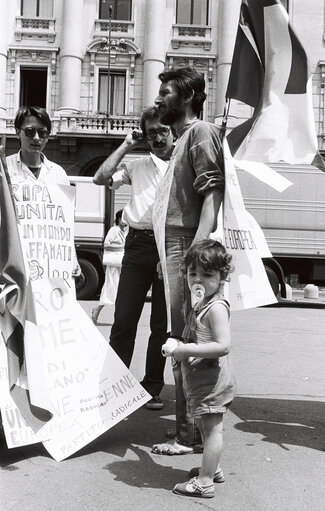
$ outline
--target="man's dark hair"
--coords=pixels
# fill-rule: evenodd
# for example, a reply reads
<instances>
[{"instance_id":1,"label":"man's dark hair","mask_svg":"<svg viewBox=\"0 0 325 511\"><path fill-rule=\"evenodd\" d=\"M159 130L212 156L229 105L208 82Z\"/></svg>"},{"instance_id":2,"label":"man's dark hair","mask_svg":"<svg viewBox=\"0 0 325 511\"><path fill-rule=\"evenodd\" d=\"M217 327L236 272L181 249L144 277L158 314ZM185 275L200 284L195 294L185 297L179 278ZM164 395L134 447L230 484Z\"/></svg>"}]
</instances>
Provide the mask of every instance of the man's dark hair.
<instances>
[{"instance_id":1,"label":"man's dark hair","mask_svg":"<svg viewBox=\"0 0 325 511\"><path fill-rule=\"evenodd\" d=\"M146 121L159 120L160 122L160 116L158 108L155 106L151 107L150 107L143 111L140 121L140 128L143 133L144 137L146 137L146 127L145 125Z\"/></svg>"},{"instance_id":2,"label":"man's dark hair","mask_svg":"<svg viewBox=\"0 0 325 511\"><path fill-rule=\"evenodd\" d=\"M203 104L206 98L205 87L205 81L203 75L195 69L191 67L180 67L178 68L172 68L167 71L160 73L158 76L162 83L166 83L172 80L175 84L178 93L186 98L194 93L191 104L195 114L199 117L203 108Z\"/></svg>"},{"instance_id":3,"label":"man's dark hair","mask_svg":"<svg viewBox=\"0 0 325 511\"><path fill-rule=\"evenodd\" d=\"M45 109L41 107L37 106L21 106L17 111L14 123L16 130L20 130L23 123L26 118L30 116L34 116L42 122L47 129L50 134L51 130L51 121L49 116Z\"/></svg>"}]
</instances>

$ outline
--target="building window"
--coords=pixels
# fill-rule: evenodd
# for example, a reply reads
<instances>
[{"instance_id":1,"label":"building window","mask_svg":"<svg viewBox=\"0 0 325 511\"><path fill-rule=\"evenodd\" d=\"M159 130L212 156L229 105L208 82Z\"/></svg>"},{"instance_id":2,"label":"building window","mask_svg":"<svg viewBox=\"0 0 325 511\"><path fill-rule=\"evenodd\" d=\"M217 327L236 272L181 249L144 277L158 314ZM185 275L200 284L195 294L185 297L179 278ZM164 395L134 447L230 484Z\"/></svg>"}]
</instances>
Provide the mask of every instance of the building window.
<instances>
[{"instance_id":1,"label":"building window","mask_svg":"<svg viewBox=\"0 0 325 511\"><path fill-rule=\"evenodd\" d=\"M209 0L177 0L176 21L177 25L178 24L208 25Z\"/></svg>"},{"instance_id":2,"label":"building window","mask_svg":"<svg viewBox=\"0 0 325 511\"><path fill-rule=\"evenodd\" d=\"M110 72L110 78L109 97L108 99L107 77L108 75L107 70L101 70L99 74L99 92L98 111L102 113L107 112L111 115L117 116L125 114L125 103L126 81L126 76L125 72Z\"/></svg>"},{"instance_id":3,"label":"building window","mask_svg":"<svg viewBox=\"0 0 325 511\"><path fill-rule=\"evenodd\" d=\"M124 20L131 21L132 0L100 0L99 11L99 19L109 19L109 7L112 6L112 19L117 20Z\"/></svg>"},{"instance_id":4,"label":"building window","mask_svg":"<svg viewBox=\"0 0 325 511\"><path fill-rule=\"evenodd\" d=\"M46 109L47 74L47 68L26 68L21 68L20 77L21 77L20 86L20 106L25 105L31 105L29 106L37 105Z\"/></svg>"},{"instance_id":5,"label":"building window","mask_svg":"<svg viewBox=\"0 0 325 511\"><path fill-rule=\"evenodd\" d=\"M21 0L21 16L30 17L40 17L45 18L53 16L53 0Z\"/></svg>"}]
</instances>

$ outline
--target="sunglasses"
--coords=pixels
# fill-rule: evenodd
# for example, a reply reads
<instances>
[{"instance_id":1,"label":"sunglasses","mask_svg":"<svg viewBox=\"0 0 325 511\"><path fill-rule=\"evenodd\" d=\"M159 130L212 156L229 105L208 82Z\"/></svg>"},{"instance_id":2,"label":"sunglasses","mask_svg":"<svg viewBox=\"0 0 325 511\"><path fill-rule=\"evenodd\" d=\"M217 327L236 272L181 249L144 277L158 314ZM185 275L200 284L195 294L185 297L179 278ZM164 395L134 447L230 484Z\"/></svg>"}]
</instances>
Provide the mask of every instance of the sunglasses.
<instances>
[{"instance_id":1,"label":"sunglasses","mask_svg":"<svg viewBox=\"0 0 325 511\"><path fill-rule=\"evenodd\" d=\"M45 128L35 129L37 128L31 127L28 127L20 129L25 133L26 137L30 138L34 138L36 133L37 133L40 139L43 139L48 138L49 134L49 131Z\"/></svg>"},{"instance_id":2,"label":"sunglasses","mask_svg":"<svg viewBox=\"0 0 325 511\"><path fill-rule=\"evenodd\" d=\"M147 139L151 140L155 140L158 134L159 135L163 137L167 137L170 133L170 128L168 127L162 127L154 130L147 130L147 134L146 135Z\"/></svg>"}]
</instances>

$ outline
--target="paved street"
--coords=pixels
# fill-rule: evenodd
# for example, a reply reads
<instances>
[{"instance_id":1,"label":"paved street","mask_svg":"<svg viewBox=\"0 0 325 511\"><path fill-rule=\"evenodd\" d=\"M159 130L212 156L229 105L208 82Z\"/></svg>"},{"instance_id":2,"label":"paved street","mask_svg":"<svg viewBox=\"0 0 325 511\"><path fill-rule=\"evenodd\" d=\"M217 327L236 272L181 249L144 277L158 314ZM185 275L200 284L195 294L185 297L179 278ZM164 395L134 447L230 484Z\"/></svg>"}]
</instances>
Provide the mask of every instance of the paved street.
<instances>
[{"instance_id":1,"label":"paved street","mask_svg":"<svg viewBox=\"0 0 325 511\"><path fill-rule=\"evenodd\" d=\"M72 457L59 463L50 458L41 444L13 450L2 448L0 458L0 509L6 511L120 511L164 510L271 511L323 511L325 507L325 371L324 308L271 307L232 313L232 354L237 383L237 396L224 422L224 450L222 465L226 478L226 483L216 485L216 498L207 500L176 496L170 491L175 483L186 480L188 469L200 464L200 455L172 456L159 456L151 453L151 444L164 440L165 430L174 426L173 376L168 362L166 372L166 385L162 394L166 406L160 411L150 411L142 408L114 428ZM150 304L146 304L139 327L136 350L130 371L140 380L143 375L144 357L148 328ZM99 327L104 336L108 337L113 315L112 308L104 308ZM95 302L80 302L89 315Z\"/></svg>"}]
</instances>

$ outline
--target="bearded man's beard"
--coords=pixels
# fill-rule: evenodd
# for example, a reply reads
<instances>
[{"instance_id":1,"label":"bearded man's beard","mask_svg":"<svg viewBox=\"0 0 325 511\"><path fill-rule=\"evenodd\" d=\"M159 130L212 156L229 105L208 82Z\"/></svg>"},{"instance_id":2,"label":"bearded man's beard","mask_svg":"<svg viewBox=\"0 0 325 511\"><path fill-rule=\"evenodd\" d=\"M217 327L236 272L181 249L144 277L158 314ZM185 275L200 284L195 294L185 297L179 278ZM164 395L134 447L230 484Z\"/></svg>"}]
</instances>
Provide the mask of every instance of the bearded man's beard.
<instances>
[{"instance_id":1,"label":"bearded man's beard","mask_svg":"<svg viewBox=\"0 0 325 511\"><path fill-rule=\"evenodd\" d=\"M184 116L184 109L177 105L173 105L175 106L171 107L167 110L162 112L160 116L160 119L161 123L170 126L174 125L173 124Z\"/></svg>"}]
</instances>

